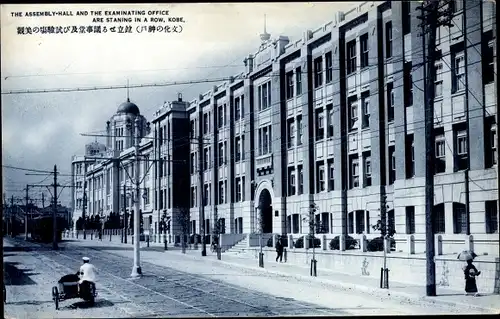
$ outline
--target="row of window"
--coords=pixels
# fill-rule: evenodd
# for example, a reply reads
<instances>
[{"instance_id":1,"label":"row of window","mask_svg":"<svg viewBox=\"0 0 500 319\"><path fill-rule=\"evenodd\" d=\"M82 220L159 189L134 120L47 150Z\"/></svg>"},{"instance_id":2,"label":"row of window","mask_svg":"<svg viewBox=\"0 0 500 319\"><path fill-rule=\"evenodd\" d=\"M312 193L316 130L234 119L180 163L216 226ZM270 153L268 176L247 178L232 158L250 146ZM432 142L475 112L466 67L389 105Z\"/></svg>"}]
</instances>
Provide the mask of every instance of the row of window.
<instances>
[{"instance_id":1,"label":"row of window","mask_svg":"<svg viewBox=\"0 0 500 319\"><path fill-rule=\"evenodd\" d=\"M244 95L233 97L234 107L234 120L237 121L244 118ZM225 103L217 106L217 126L219 129L227 125L230 121L227 116L227 104ZM203 134L207 134L211 132L211 124L210 126L211 118L211 112L209 111L203 114ZM196 119L192 119L190 122L190 132L192 138L197 135L196 123ZM270 90L270 81L269 83L269 92Z\"/></svg>"},{"instance_id":2,"label":"row of window","mask_svg":"<svg viewBox=\"0 0 500 319\"><path fill-rule=\"evenodd\" d=\"M258 129L258 143L259 147L258 152L258 156L260 156L272 153L272 125L267 125L269 126L265 126Z\"/></svg>"},{"instance_id":3,"label":"row of window","mask_svg":"<svg viewBox=\"0 0 500 319\"><path fill-rule=\"evenodd\" d=\"M244 135L235 136L234 162L238 163L239 162L245 159L244 153L245 142ZM228 152L228 148L227 141L219 142L218 149L218 168L228 163L228 159L232 160L231 156ZM211 147L205 147L204 150L204 158L203 169L204 171L208 169L212 168L211 157L210 150L211 152ZM197 151L191 153L190 170L191 174L197 174Z\"/></svg>"},{"instance_id":4,"label":"row of window","mask_svg":"<svg viewBox=\"0 0 500 319\"><path fill-rule=\"evenodd\" d=\"M84 163L78 163L73 165L75 165L76 176L77 175L83 175L83 172L84 164L87 168L88 166L88 164Z\"/></svg>"},{"instance_id":5,"label":"row of window","mask_svg":"<svg viewBox=\"0 0 500 319\"><path fill-rule=\"evenodd\" d=\"M245 184L245 177L243 176L234 178L235 183L234 196L234 202L241 202L245 201L245 194L244 190ZM227 180L218 182L218 196L216 204L225 204L232 199L227 198L227 193L228 187ZM204 184L203 203L204 206L211 205L211 196L212 192L211 183L206 183L208 184ZM192 208L198 206L197 190L197 186L192 186L190 194L190 207Z\"/></svg>"},{"instance_id":6,"label":"row of window","mask_svg":"<svg viewBox=\"0 0 500 319\"><path fill-rule=\"evenodd\" d=\"M115 140L114 147L115 150L119 151L123 151L124 149L124 141L122 140Z\"/></svg>"},{"instance_id":7,"label":"row of window","mask_svg":"<svg viewBox=\"0 0 500 319\"><path fill-rule=\"evenodd\" d=\"M92 205L88 208L90 208L90 213L94 212L98 212L98 211L103 209L104 203L104 199L100 199L98 200L93 202L93 207ZM149 205L150 203L149 192L149 188L145 188L144 190L143 188L143 193L141 196L143 201L143 205ZM127 206L131 206L133 203L132 198L128 197L124 198L123 193L121 196L120 195L121 199L120 206L125 201ZM76 199L76 204L75 208L80 209L82 209L84 203L83 199ZM108 202L107 209L110 209L110 205ZM87 201L91 202L91 198ZM108 196L108 200L109 202L109 198Z\"/></svg>"},{"instance_id":8,"label":"row of window","mask_svg":"<svg viewBox=\"0 0 500 319\"><path fill-rule=\"evenodd\" d=\"M360 211L349 212L347 222L347 230L349 234L369 234L371 230L370 219L370 211L358 210ZM489 234L498 233L498 214L496 201L485 201L485 233ZM465 205L458 203L453 203L453 234L460 234L465 232ZM315 215L315 223L316 227L315 232L318 234L333 232L333 213L324 212ZM289 234L297 234L302 233L301 215L296 213L287 215L286 226L286 232ZM435 205L434 216L434 225L436 234L445 233L445 227L444 204ZM416 234L415 219L415 206L405 206L405 234ZM387 214L389 228L395 228L395 221L394 210L389 210ZM235 228L236 232L242 233L243 221L243 217L235 218ZM210 231L210 224L208 218L205 224L206 229ZM192 229L196 230L196 221L192 221Z\"/></svg>"},{"instance_id":9,"label":"row of window","mask_svg":"<svg viewBox=\"0 0 500 319\"><path fill-rule=\"evenodd\" d=\"M348 213L347 224L347 232L350 234L369 234L371 230L370 219L370 211L359 210ZM494 233L498 233L498 214L496 201L485 201L485 233L489 234ZM460 234L466 232L466 209L464 204L458 203L453 203L453 234ZM316 233L328 233L334 230L329 226L333 224L333 213L320 213L315 215ZM445 233L445 217L444 204L437 204L434 209L434 216L433 225L436 233ZM415 234L415 206L405 206L405 234ZM302 231L300 214L289 214L287 217L287 233L301 233ZM389 228L395 229L395 219L394 210L389 210L387 214Z\"/></svg>"},{"instance_id":10,"label":"row of window","mask_svg":"<svg viewBox=\"0 0 500 319\"><path fill-rule=\"evenodd\" d=\"M293 118L289 118L287 121L287 146L288 148L292 148L296 145L298 146L302 145L303 141L303 130L302 115L298 115L297 117Z\"/></svg>"},{"instance_id":11,"label":"row of window","mask_svg":"<svg viewBox=\"0 0 500 319\"><path fill-rule=\"evenodd\" d=\"M485 233L498 233L498 214L496 201L485 201ZM464 204L458 203L453 203L453 233L457 234L466 233L466 208ZM445 220L445 213L444 204L439 204L434 207L434 221L433 219L435 233L446 233ZM407 216L413 214L413 220L414 218L414 208L409 210L407 207ZM414 220L413 222L413 228L408 230L415 232L414 227Z\"/></svg>"},{"instance_id":12,"label":"row of window","mask_svg":"<svg viewBox=\"0 0 500 319\"><path fill-rule=\"evenodd\" d=\"M349 189L371 186L371 151L362 153L363 173L364 178L360 179L359 161L358 154L349 154L349 174L350 178ZM453 140L454 158L454 172L467 169L467 137L465 123L454 124L453 130L454 134ZM487 168L497 164L497 149L496 128L493 116L485 119L485 144L486 154L485 159ZM447 144L444 134L444 128L435 128L435 173L446 173L446 161L447 147L451 150L451 146ZM407 133L405 147L405 178L412 178L415 174L414 135ZM292 118L288 120L288 139L287 143L289 148L293 147L295 143L302 145L302 119L300 115L296 119ZM271 126L259 128L259 155L271 154ZM390 186L396 179L396 167L395 146L388 146L388 182ZM327 190L323 163L318 162L316 179L317 183L316 192L321 192ZM244 148L244 139L236 138L235 162L243 160ZM227 143L222 141L219 145L219 166L225 164L227 159ZM289 195L295 195L295 184L294 169L289 171ZM328 191L332 191L334 174L332 159L331 169L329 164ZM205 170L211 167L209 146L205 150ZM195 174L196 160L196 153L191 153L191 174ZM324 135L322 126L318 126L317 133L317 139L321 139ZM317 113L318 123L324 123L321 110ZM296 137L295 120L299 123L299 133ZM328 136L334 133L329 125Z\"/></svg>"},{"instance_id":13,"label":"row of window","mask_svg":"<svg viewBox=\"0 0 500 319\"><path fill-rule=\"evenodd\" d=\"M170 121L167 121L165 125L159 127L158 133L159 145L163 145L164 143L168 143L170 138Z\"/></svg>"},{"instance_id":14,"label":"row of window","mask_svg":"<svg viewBox=\"0 0 500 319\"><path fill-rule=\"evenodd\" d=\"M452 46L451 59L452 62L451 67L451 74L452 94L462 91L466 89L466 82L465 78L466 70L464 47L464 42L456 45ZM482 71L483 83L484 85L492 83L494 80L494 60L492 34L491 30L483 35L482 62ZM447 72L443 70L445 63L439 59L435 62L435 67L434 94L435 98L443 97L443 84L444 76Z\"/></svg>"},{"instance_id":15,"label":"row of window","mask_svg":"<svg viewBox=\"0 0 500 319\"><path fill-rule=\"evenodd\" d=\"M302 73L301 67L299 67L295 69L295 72L291 71L286 74L286 98L289 99L293 98L296 94L297 96L301 94L302 94Z\"/></svg>"},{"instance_id":16,"label":"row of window","mask_svg":"<svg viewBox=\"0 0 500 319\"><path fill-rule=\"evenodd\" d=\"M367 187L372 185L371 154L370 150L362 153L363 175L363 180L360 179L360 161L358 153L349 155L349 188ZM464 127L464 123L454 125L454 172L467 169L467 135ZM325 175L325 165L323 160L316 163L316 192L329 191L334 191L334 170L333 159L328 159L326 167L328 170L328 176ZM497 164L498 155L497 150L496 128L493 117L486 118L486 136L485 140L486 152L486 167L490 167ZM436 128L435 157L435 173L446 173L446 148L452 148L447 144L444 134L443 128ZM405 146L405 178L413 178L415 173L414 134L407 134ZM393 184L396 179L396 165L395 146L388 146L389 161L388 170L388 181L389 185ZM291 196L295 195L295 167L288 167L288 195ZM299 178L299 188L302 188L302 182ZM326 179L328 182L328 189L327 186ZM302 191L296 194L302 194ZM293 133L291 137L293 141Z\"/></svg>"},{"instance_id":17,"label":"row of window","mask_svg":"<svg viewBox=\"0 0 500 319\"><path fill-rule=\"evenodd\" d=\"M120 128L115 128L114 131L114 135L115 137L119 137L124 136L124 128L122 127Z\"/></svg>"},{"instance_id":18,"label":"row of window","mask_svg":"<svg viewBox=\"0 0 500 319\"><path fill-rule=\"evenodd\" d=\"M451 64L452 94L465 89L465 75L466 69L465 65L464 42L451 46ZM483 76L483 83L488 84L494 81L494 68L493 35L491 30L483 34L482 60ZM286 98L289 99L302 92L302 80L301 67L286 74ZM404 63L404 106L413 106L413 95L412 62L408 61ZM265 110L271 106L271 81L258 86L258 110ZM439 57L435 63L435 98L443 96L443 82L444 78L443 63ZM356 39L347 43L347 74L355 72L357 67ZM358 110L358 102L356 97L349 97L348 105L349 111L349 130L356 129L359 117ZM323 55L314 60L314 88L320 87L323 83ZM387 85L387 113L389 122L394 121L394 86L391 81ZM369 127L369 92L363 92L361 97L362 111L362 128ZM368 34L360 35L361 59L361 68L368 67ZM330 83L332 79L332 55L330 51L324 55L326 68L325 83ZM387 57L392 57L392 25L389 21L386 25L386 47ZM235 120L240 119L243 115L243 96L235 97ZM225 104L219 107L219 125L225 125L226 121L225 116ZM204 134L210 131L209 125L210 114L204 113ZM317 123L318 127L323 123Z\"/></svg>"}]
</instances>

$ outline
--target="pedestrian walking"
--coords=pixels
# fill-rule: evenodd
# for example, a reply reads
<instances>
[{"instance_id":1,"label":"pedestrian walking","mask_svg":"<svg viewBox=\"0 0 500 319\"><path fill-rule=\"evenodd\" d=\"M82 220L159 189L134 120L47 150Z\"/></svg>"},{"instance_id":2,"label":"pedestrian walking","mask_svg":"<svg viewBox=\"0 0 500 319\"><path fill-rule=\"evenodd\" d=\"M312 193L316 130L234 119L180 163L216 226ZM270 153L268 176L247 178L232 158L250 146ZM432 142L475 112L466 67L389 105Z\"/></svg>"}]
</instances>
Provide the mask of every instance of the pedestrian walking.
<instances>
[{"instance_id":1,"label":"pedestrian walking","mask_svg":"<svg viewBox=\"0 0 500 319\"><path fill-rule=\"evenodd\" d=\"M479 296L478 289L476 283L476 276L480 275L481 272L477 270L477 268L472 264L473 260L468 258L467 263L463 268L465 279L465 295L474 294L474 296Z\"/></svg>"},{"instance_id":2,"label":"pedestrian walking","mask_svg":"<svg viewBox=\"0 0 500 319\"><path fill-rule=\"evenodd\" d=\"M279 238L276 244L276 250L277 254L276 261L277 263L279 258L279 262L282 262L283 252L283 246L281 240L281 238Z\"/></svg>"}]
</instances>

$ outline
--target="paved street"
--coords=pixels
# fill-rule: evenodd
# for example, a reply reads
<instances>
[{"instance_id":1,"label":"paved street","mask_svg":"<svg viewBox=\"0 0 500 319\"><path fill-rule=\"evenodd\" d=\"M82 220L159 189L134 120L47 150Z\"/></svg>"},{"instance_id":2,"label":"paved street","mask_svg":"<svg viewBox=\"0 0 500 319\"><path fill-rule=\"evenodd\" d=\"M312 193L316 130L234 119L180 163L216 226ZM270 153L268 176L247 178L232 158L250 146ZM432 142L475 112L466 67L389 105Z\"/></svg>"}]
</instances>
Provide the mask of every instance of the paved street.
<instances>
[{"instance_id":1,"label":"paved street","mask_svg":"<svg viewBox=\"0 0 500 319\"><path fill-rule=\"evenodd\" d=\"M174 253L148 252L143 254L142 268L145 275L139 279L133 280L129 278L132 267L131 250L124 247L108 246L85 247L70 241L62 243L60 251L56 252L36 244L4 239L4 266L6 271L7 297L5 312L7 317L25 318L56 317L137 317L212 316L328 316L390 314L426 314L449 313L452 309L426 307L351 291L335 290L330 287L305 283L293 279L217 263L212 260L200 261ZM55 311L54 304L51 299L51 288L62 275L76 272L84 255L91 257L94 265L99 269L98 295L95 307L88 307L82 300L74 299L61 302L59 311ZM162 264L149 262L151 258L165 257Z\"/></svg>"}]
</instances>

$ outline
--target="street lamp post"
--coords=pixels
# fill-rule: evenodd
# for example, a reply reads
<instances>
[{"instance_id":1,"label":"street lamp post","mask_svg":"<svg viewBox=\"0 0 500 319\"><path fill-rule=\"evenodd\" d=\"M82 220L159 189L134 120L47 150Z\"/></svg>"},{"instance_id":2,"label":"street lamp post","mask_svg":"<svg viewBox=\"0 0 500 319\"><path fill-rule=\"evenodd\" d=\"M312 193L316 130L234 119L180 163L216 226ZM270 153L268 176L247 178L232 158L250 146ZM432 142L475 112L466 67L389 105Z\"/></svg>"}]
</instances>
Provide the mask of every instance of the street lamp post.
<instances>
[{"instance_id":1,"label":"street lamp post","mask_svg":"<svg viewBox=\"0 0 500 319\"><path fill-rule=\"evenodd\" d=\"M82 224L83 232L83 239L86 240L86 214L87 198L87 194L85 190L86 182L85 180L84 185L83 203L82 217L83 215L83 226Z\"/></svg>"},{"instance_id":2,"label":"street lamp post","mask_svg":"<svg viewBox=\"0 0 500 319\"><path fill-rule=\"evenodd\" d=\"M259 255L259 267L263 268L264 266L264 261L262 239L263 228L262 213L262 207L259 205L257 208L257 214L259 225L259 244L260 248Z\"/></svg>"},{"instance_id":3,"label":"street lamp post","mask_svg":"<svg viewBox=\"0 0 500 319\"><path fill-rule=\"evenodd\" d=\"M317 276L317 262L315 258L315 229L316 225L315 216L316 208L315 204L311 204L310 209L309 216L309 220L310 228L312 236L313 256L311 262L311 276Z\"/></svg>"},{"instance_id":4,"label":"street lamp post","mask_svg":"<svg viewBox=\"0 0 500 319\"><path fill-rule=\"evenodd\" d=\"M140 265L140 205L140 178L139 145L140 141L139 126L139 120L140 119L136 118L135 123L135 186L135 199L134 222L134 262L131 277L138 277L142 275L142 271Z\"/></svg>"}]
</instances>

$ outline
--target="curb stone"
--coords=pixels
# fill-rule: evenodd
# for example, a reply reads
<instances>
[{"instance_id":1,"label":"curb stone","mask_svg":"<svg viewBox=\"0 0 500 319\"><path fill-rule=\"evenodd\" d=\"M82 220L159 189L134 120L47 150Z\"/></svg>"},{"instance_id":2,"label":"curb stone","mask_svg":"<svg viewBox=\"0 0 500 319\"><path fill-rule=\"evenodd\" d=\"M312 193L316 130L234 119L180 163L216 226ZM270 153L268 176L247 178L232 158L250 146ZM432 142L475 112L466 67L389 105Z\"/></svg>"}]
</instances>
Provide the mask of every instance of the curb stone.
<instances>
[{"instance_id":1,"label":"curb stone","mask_svg":"<svg viewBox=\"0 0 500 319\"><path fill-rule=\"evenodd\" d=\"M462 309L456 309L457 312L464 308L472 310L479 310L497 313L500 311L494 308L484 307L472 304L465 304L461 302L457 302L433 299L433 297L422 296L414 294L397 291L393 291L384 289L357 284L347 283L326 279L322 277L311 277L298 274L289 274L281 271L271 270L265 268L255 267L245 265L221 260L215 260L217 262L250 270L256 270L284 277L294 278L305 281L323 284L347 290L357 290L374 295L377 295L383 298L390 296L395 298L402 299L407 302L418 302L423 305L444 306L455 307L459 306ZM198 256L194 256L187 254L183 254L179 252L174 252L198 260L203 260Z\"/></svg>"},{"instance_id":2,"label":"curb stone","mask_svg":"<svg viewBox=\"0 0 500 319\"><path fill-rule=\"evenodd\" d=\"M378 296L382 298L387 298L388 296L399 299L406 302L417 302L422 305L441 306L441 307L446 306L453 308L461 307L458 309L453 309L454 311L459 312L464 309L487 311L493 313L499 313L499 309L484 307L472 304L465 304L462 302L458 302L442 300L437 300L433 297L423 296L411 293L407 293L399 291L388 290L375 287L345 282L336 281L324 278L325 277L312 277L299 274L295 274L263 268L250 266L234 262L214 259L209 260L214 261L234 267L238 267L250 270L265 272L282 277L294 278L303 281L324 284L334 287L346 290L357 290L366 293ZM179 250L169 250L164 252L169 253L173 253L185 256L193 259L202 261L205 258L188 253L183 253ZM116 246L122 246L127 244L116 244ZM207 254L208 258L216 256ZM79 242L84 242L83 240L79 240Z\"/></svg>"}]
</instances>

